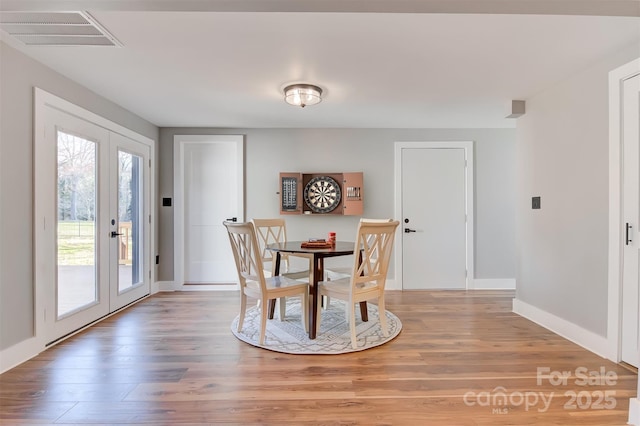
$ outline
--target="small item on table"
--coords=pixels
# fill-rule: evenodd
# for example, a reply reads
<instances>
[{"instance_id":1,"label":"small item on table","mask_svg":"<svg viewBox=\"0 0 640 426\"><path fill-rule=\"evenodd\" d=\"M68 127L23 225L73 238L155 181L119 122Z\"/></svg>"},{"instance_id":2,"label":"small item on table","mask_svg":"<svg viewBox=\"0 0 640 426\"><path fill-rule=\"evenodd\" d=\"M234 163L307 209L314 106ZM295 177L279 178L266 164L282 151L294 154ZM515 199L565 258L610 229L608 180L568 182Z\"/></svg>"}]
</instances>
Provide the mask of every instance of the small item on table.
<instances>
[{"instance_id":1,"label":"small item on table","mask_svg":"<svg viewBox=\"0 0 640 426\"><path fill-rule=\"evenodd\" d=\"M333 246L335 246L336 242L336 232L329 232L328 235L328 242Z\"/></svg>"},{"instance_id":2,"label":"small item on table","mask_svg":"<svg viewBox=\"0 0 640 426\"><path fill-rule=\"evenodd\" d=\"M304 248L330 248L334 246L329 242L324 239L309 239L308 241L304 241L301 243L301 247Z\"/></svg>"}]
</instances>

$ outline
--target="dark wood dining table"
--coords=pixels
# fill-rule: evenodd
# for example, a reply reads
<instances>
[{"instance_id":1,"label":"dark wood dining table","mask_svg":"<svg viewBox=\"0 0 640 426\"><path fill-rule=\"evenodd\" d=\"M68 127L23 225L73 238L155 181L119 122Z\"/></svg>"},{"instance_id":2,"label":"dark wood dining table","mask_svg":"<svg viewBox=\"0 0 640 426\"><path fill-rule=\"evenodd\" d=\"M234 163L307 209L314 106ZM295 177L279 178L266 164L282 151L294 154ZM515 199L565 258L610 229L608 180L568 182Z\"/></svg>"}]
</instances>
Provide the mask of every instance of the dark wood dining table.
<instances>
[{"instance_id":1,"label":"dark wood dining table","mask_svg":"<svg viewBox=\"0 0 640 426\"><path fill-rule=\"evenodd\" d=\"M310 339L315 339L317 333L318 283L324 279L324 259L326 258L349 255L353 255L355 243L351 242L337 241L334 246L327 248L312 248L302 247L303 241L289 241L285 243L276 243L265 246L269 250L275 252L275 264L274 275L280 275L280 268L281 254L285 253L289 255L303 257L309 259L311 264L310 268L309 293L309 324L308 331ZM366 302L360 303L361 317L363 321L368 321L368 314ZM269 302L269 318L272 319L274 315L275 305L275 299Z\"/></svg>"}]
</instances>

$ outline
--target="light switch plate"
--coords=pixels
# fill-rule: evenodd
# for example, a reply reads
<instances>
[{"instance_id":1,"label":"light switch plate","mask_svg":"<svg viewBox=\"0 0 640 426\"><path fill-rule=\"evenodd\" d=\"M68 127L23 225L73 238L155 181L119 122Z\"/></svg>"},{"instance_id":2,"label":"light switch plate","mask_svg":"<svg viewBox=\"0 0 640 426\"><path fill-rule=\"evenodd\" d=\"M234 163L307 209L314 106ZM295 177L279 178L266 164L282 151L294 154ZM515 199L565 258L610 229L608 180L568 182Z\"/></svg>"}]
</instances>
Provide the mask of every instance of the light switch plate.
<instances>
[{"instance_id":1,"label":"light switch plate","mask_svg":"<svg viewBox=\"0 0 640 426\"><path fill-rule=\"evenodd\" d=\"M537 197L532 197L532 209L541 209L541 197L539 196L535 196Z\"/></svg>"}]
</instances>

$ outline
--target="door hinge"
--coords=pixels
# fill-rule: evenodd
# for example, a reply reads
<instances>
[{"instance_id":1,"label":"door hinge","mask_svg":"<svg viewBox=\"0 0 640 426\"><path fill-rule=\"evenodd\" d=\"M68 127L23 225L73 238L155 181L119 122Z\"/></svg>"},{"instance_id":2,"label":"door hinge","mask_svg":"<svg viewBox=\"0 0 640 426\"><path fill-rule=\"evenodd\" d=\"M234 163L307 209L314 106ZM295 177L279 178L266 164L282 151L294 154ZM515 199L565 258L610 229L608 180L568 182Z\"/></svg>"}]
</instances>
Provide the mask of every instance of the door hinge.
<instances>
[{"instance_id":1,"label":"door hinge","mask_svg":"<svg viewBox=\"0 0 640 426\"><path fill-rule=\"evenodd\" d=\"M151 215L149 215L149 222L151 225Z\"/></svg>"},{"instance_id":2,"label":"door hinge","mask_svg":"<svg viewBox=\"0 0 640 426\"><path fill-rule=\"evenodd\" d=\"M151 279L151 270L149 270L148 275L149 275L149 279Z\"/></svg>"},{"instance_id":3,"label":"door hinge","mask_svg":"<svg viewBox=\"0 0 640 426\"><path fill-rule=\"evenodd\" d=\"M148 160L149 166L150 169L151 167L151 159Z\"/></svg>"}]
</instances>

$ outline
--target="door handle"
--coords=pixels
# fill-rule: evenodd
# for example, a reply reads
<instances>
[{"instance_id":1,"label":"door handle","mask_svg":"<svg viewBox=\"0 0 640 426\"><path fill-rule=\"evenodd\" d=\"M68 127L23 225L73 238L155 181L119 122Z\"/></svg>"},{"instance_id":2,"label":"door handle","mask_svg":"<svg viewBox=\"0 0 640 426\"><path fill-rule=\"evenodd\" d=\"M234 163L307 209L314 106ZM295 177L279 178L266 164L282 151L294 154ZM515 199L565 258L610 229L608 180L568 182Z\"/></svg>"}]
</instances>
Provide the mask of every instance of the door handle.
<instances>
[{"instance_id":1,"label":"door handle","mask_svg":"<svg viewBox=\"0 0 640 426\"><path fill-rule=\"evenodd\" d=\"M418 232L416 230L408 228L405 228L404 231L406 233Z\"/></svg>"},{"instance_id":2,"label":"door handle","mask_svg":"<svg viewBox=\"0 0 640 426\"><path fill-rule=\"evenodd\" d=\"M233 217L231 218L227 218L226 221L237 222L237 217Z\"/></svg>"},{"instance_id":3,"label":"door handle","mask_svg":"<svg viewBox=\"0 0 640 426\"><path fill-rule=\"evenodd\" d=\"M120 236L123 234L119 233L115 232L117 231L112 231L111 234L111 238L117 238L115 237Z\"/></svg>"},{"instance_id":4,"label":"door handle","mask_svg":"<svg viewBox=\"0 0 640 426\"><path fill-rule=\"evenodd\" d=\"M632 230L632 226L630 223L626 223L625 244L626 245L628 245L633 242L630 236L630 230Z\"/></svg>"}]
</instances>

